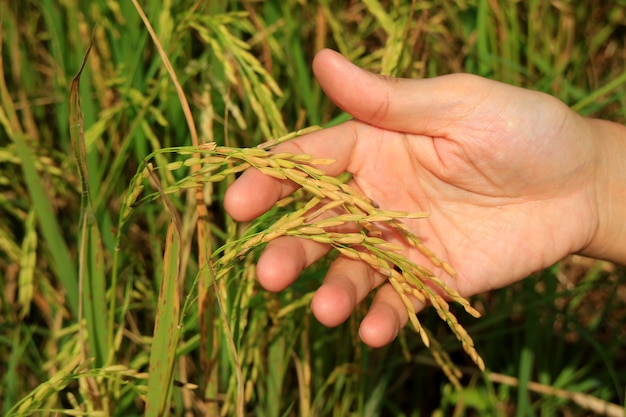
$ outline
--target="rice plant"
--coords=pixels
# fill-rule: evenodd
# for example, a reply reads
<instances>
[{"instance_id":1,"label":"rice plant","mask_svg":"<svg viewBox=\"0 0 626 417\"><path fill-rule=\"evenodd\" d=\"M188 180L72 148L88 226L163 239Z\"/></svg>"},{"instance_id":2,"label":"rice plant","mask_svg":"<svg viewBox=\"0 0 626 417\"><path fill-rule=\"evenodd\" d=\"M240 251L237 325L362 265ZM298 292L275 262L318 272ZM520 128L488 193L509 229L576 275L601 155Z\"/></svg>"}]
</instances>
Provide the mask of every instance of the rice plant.
<instances>
[{"instance_id":1,"label":"rice plant","mask_svg":"<svg viewBox=\"0 0 626 417\"><path fill-rule=\"evenodd\" d=\"M448 302L431 289L438 284L432 267L454 275L454 266L444 263L404 226L403 219L427 219L428 214L385 211L347 185L346 176L329 177L321 170L327 162L314 155L279 154L272 149L284 140L348 119L323 96L309 69L314 51L330 46L369 71L403 77L430 77L452 72L469 72L553 94L582 114L624 121L624 2L376 1L353 2L241 1L43 1L22 3L3 0L1 4L0 143L0 283L4 289L0 302L0 404L3 415L256 415L260 416L357 415L623 415L624 272L614 265L573 257L510 288L466 301L448 289ZM254 266L265 243L285 234L332 245L332 255L360 259L386 277L407 302L412 324L390 347L374 350L360 344L356 328L367 307L362 306L338 329L326 329L313 320L308 307L330 259L309 268L292 288L276 295L257 287ZM221 207L225 190L241 171L250 168L299 184L301 189L250 224L236 224ZM413 264L378 233L382 224L391 227L430 259L431 266ZM427 300L434 306L418 318L407 297Z\"/></svg>"}]
</instances>

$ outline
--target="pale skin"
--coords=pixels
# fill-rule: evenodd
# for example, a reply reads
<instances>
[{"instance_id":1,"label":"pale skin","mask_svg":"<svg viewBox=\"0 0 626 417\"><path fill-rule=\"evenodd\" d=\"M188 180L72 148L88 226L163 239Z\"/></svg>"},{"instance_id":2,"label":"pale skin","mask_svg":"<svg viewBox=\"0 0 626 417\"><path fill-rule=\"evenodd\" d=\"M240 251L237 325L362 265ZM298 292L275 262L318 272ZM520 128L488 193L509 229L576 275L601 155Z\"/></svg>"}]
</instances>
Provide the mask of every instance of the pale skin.
<instances>
[{"instance_id":1,"label":"pale skin","mask_svg":"<svg viewBox=\"0 0 626 417\"><path fill-rule=\"evenodd\" d=\"M379 205L381 209L431 212L430 218L407 221L408 225L438 256L453 265L457 272L455 278L429 264L419 253L405 245L407 257L430 268L450 286L466 297L513 283L574 253L626 264L626 128L616 123L581 117L552 96L461 73L419 81L382 77L358 68L334 51L322 50L312 62L316 79L331 100L355 119L278 145L276 151L306 153L336 161L331 165L317 166L333 176L346 171L353 175L352 185ZM372 290L379 288L360 327L361 340L374 348L390 343L409 319L403 302L382 276L361 262L340 257L334 261L312 301L312 311L319 321L328 326L340 325ZM270 243L259 260L256 274L261 285L271 291L282 291L296 280L303 269L328 253L329 246L285 236ZM276 180L250 168L229 189L224 200L227 212L237 221L250 221L266 211L279 199L292 193L296 187L292 182ZM425 307L414 301L418 309Z\"/></svg>"}]
</instances>

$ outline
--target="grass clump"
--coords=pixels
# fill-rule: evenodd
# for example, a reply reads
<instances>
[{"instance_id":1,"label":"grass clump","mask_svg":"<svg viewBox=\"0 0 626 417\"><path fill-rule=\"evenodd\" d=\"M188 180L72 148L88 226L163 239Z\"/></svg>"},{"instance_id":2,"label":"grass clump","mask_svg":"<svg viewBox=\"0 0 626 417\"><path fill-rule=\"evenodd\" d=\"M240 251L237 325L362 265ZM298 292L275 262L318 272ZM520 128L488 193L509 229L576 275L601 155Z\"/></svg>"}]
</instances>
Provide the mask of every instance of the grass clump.
<instances>
[{"instance_id":1,"label":"grass clump","mask_svg":"<svg viewBox=\"0 0 626 417\"><path fill-rule=\"evenodd\" d=\"M408 77L428 77L454 72L470 72L552 94L586 115L626 122L623 20L626 10L624 2L364 1L303 3L298 1L152 2L76 1L44 0L26 4L1 0L0 147L0 349L0 406L2 415L252 415L265 416L464 415L498 416L619 414L624 394L624 286L626 274L614 265L573 257L512 287L472 299L471 306L487 315L468 324L462 317L464 308L475 314L469 304L452 293L444 303L432 271L407 261L395 246L380 240L379 227L392 227L446 274L454 271L404 228L402 220L426 214L382 211L346 185L345 178L330 178L316 169L316 156L276 154L272 146L306 132L306 126L328 126L347 119L323 95L308 69L315 50L333 47L362 67L380 73ZM403 331L393 345L373 351L360 344L357 328L367 306L359 306L352 317L338 329L326 329L311 318L307 306L326 269L324 262L308 269L293 287L277 295L259 289L255 280L255 262L262 245L280 235L291 235L332 244L335 253L362 260L384 275L404 297L429 300L435 308L410 318L422 337ZM225 189L240 171L250 166L303 187L251 224L235 224L221 209ZM92 47L78 86L71 87L92 38ZM479 373L480 361L479 351L488 373ZM421 338L432 348L432 360Z\"/></svg>"}]
</instances>

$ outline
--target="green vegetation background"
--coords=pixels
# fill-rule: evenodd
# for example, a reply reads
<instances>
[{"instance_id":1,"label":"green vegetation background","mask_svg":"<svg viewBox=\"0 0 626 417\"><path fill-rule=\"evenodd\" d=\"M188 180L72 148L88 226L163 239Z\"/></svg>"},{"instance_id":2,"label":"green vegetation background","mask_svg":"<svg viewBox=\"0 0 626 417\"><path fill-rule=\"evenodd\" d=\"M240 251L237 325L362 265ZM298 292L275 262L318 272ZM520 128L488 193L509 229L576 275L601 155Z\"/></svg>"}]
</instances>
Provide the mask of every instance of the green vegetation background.
<instances>
[{"instance_id":1,"label":"green vegetation background","mask_svg":"<svg viewBox=\"0 0 626 417\"><path fill-rule=\"evenodd\" d=\"M272 295L255 286L253 255L213 288L205 308L198 307L196 278L199 272L194 196L183 190L168 196L183 223L177 256L164 253L170 213L160 200L136 205L129 221L120 230L118 219L138 168L150 153L169 147L193 144L176 88L132 1L32 0L1 0L0 149L0 396L1 415L155 415L169 409L172 415L320 416L406 416L453 415L502 416L619 415L626 389L626 273L615 265L573 257L514 286L472 300L485 316L477 321L461 317L490 371L483 376L467 365L461 391L454 391L413 332L407 331L389 347L373 351L360 343L356 330L366 305L339 329L324 329L309 314L310 295L323 277L324 265L309 270L289 291ZM311 125L329 125L346 119L322 94L309 69L314 52L323 47L335 48L357 64L375 72L407 77L430 77L453 72L468 72L553 94L582 114L626 122L626 1L499 1L495 0L387 1L161 1L141 2L190 102L200 141L247 148ZM184 276L179 284L184 314L176 326L177 343L153 337L159 295L180 263ZM89 203L85 206L70 128L76 125L69 104L71 82L79 69L94 27L93 47L81 79L80 102L84 128L84 172L88 172ZM242 229L226 217L220 204L228 180L204 190L211 224L207 232L214 249L238 236ZM436 315L425 312L421 318L460 365L470 363ZM154 159L163 166L181 156L164 152ZM177 172L161 171L160 183L173 185ZM164 364L148 377L150 365L170 362L173 375Z\"/></svg>"}]
</instances>

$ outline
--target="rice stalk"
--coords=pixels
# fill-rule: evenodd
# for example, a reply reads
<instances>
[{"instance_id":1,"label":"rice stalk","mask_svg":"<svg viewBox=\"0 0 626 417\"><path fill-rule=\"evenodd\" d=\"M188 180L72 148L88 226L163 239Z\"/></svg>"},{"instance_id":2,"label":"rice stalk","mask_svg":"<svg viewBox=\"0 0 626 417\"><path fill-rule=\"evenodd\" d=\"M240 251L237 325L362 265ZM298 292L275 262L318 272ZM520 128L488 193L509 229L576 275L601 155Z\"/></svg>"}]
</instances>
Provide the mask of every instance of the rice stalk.
<instances>
[{"instance_id":1,"label":"rice stalk","mask_svg":"<svg viewBox=\"0 0 626 417\"><path fill-rule=\"evenodd\" d=\"M79 92L80 80L93 44L94 32L80 67L71 84L70 91L69 121L71 141L81 185L81 205L79 224L80 231L79 242L79 260L78 277L80 297L78 307L78 318L81 322L84 316L86 320L87 338L89 346L89 352L84 347L82 353L84 359L91 357L95 358L95 366L102 366L107 358L109 349L106 317L108 316L106 298L106 286L104 253L100 233L96 219L89 179L89 175L83 117ZM92 386L93 397L99 397L96 387ZM79 333L79 338L84 339L82 327Z\"/></svg>"},{"instance_id":2,"label":"rice stalk","mask_svg":"<svg viewBox=\"0 0 626 417\"><path fill-rule=\"evenodd\" d=\"M192 140L174 91L174 86L152 44L161 43L192 105L202 141L250 148L266 137L268 129L276 139L260 146L268 150L296 135L302 125L331 125L347 119L318 88L309 66L314 52L324 47L335 47L356 64L374 72L416 78L461 71L476 73L553 94L583 114L624 121L624 5L589 2L406 1L392 2L198 2L140 2L155 25L157 40L152 42L131 2L56 0L23 3L2 1L0 69L0 209L4 215L0 227L1 328L0 414L6 415L21 398L38 389L43 400L23 410L34 415L137 415L143 412L158 288L164 267L163 250L167 214L156 204L133 209L150 189L139 175L125 206L120 207L137 164L151 151ZM283 199L263 219L233 229L218 205L228 181L251 165L244 162L197 160L189 153L181 165L165 151L148 162L156 166L177 210L184 206L184 226L194 223L192 199L197 181L175 184L191 166L202 167L204 200L212 217L207 238L185 232L180 271L197 281L183 283L186 316L180 319L183 329L175 355L187 359L190 379L199 384L192 410L180 396L193 392L175 380L170 406L178 416L185 412L216 416L230 398L224 394L232 366L220 320L208 318L201 323L198 270L210 271L186 259L195 251L205 259L224 243L239 238L218 288L228 287L223 298L241 361L247 413L270 417L297 413L299 394L301 415L401 415L393 406L407 399L425 409L438 406L440 415L459 414L472 402L444 389L443 400L424 391L400 394L389 388L389 380L401 379L409 363L396 356L398 343L385 351L387 360L369 361L378 351L362 350L357 338L347 344L345 333L316 327L304 311L314 294L301 291L318 279L319 268L312 268L293 288L278 295L256 291L253 264L259 248L279 235L298 235L298 227L326 228L329 235L316 233L308 238L336 245L335 254L371 261L399 285L405 302L429 301L400 276L401 269L388 260L383 265L359 243L366 240L382 252L398 249L376 241L378 231L370 222L342 219L346 195L332 186L322 193L325 178ZM570 291L567 309L539 321L527 313L522 331L509 328L511 308L535 310L539 299L550 297L560 305L563 294L550 295L553 279L541 281L541 292L530 285L506 290L507 302L489 306L490 317L475 326L484 330L482 353L494 368L513 369L521 348L544 353L521 363L546 382L573 392L590 389L597 397L623 402L623 373L613 360L621 351L618 310L613 302L618 285L594 268L597 277ZM101 370L93 361L67 375L68 386L45 397L46 382L79 355L77 305L84 294L76 288L80 183L74 168L70 142L67 94L94 25L99 25L81 91L91 192L107 266L108 355ZM532 399L517 411L611 414L607 406L591 409L572 399L532 389L532 379L524 377L521 390ZM193 360L211 348L223 376L211 394L202 387L213 384L207 368ZM284 174L303 179L310 175L296 168L296 158L272 152L263 166L289 168ZM480 399L481 412L514 405L504 389ZM344 215L357 218L377 205L363 198ZM85 389L85 381L94 377L103 396L101 408ZM275 220L317 201L308 212L292 215L271 233L263 233ZM562 322L588 345L558 339ZM126 223L132 214L138 221L116 231L110 219L121 212ZM136 378L108 366L120 363L141 371ZM411 374L412 384L428 383L430 372ZM435 258L425 262L454 276L454 270L445 262L434 264ZM196 241L217 244L206 252L189 246ZM600 309L593 302L604 288L611 288ZM363 309L361 305L347 324L352 332ZM224 248L206 263L216 264L229 248ZM259 86L267 81L278 85L283 93ZM438 345L422 322L432 351ZM293 384L295 371L304 374L300 384ZM216 339L204 341L200 335L216 332ZM511 346L526 332L533 337ZM284 136L285 126L297 131ZM586 411L563 402L574 401ZM512 349L501 355L504 344Z\"/></svg>"},{"instance_id":3,"label":"rice stalk","mask_svg":"<svg viewBox=\"0 0 626 417\"><path fill-rule=\"evenodd\" d=\"M8 411L8 416L24 417L39 413L45 409L46 405L51 398L57 395L73 381L86 373L91 364L91 361L83 361L80 355L75 355L63 368L59 370L48 380L39 385L26 396L24 397Z\"/></svg>"},{"instance_id":4,"label":"rice stalk","mask_svg":"<svg viewBox=\"0 0 626 417\"><path fill-rule=\"evenodd\" d=\"M420 324L411 299L431 304L455 335L468 355L480 369L484 371L484 362L476 350L472 338L458 321L443 296L460 305L472 316L479 317L479 313L453 289L449 287L431 270L408 259L402 252L402 246L382 239L384 228L390 228L399 233L408 245L414 247L445 274L454 275L454 268L439 258L403 223L402 219L425 219L429 214L422 212L412 213L379 209L377 204L338 178L326 175L324 171L314 165L323 166L334 162L307 154L275 153L269 148L235 148L214 144L161 150L147 158L145 167L139 169L124 205L129 208L154 199L158 193L140 198L147 169L176 171L193 168L192 172L163 190L164 194L174 193L186 188L198 187L206 183L220 182L245 169L252 167L273 178L292 181L301 186L301 190L277 203L277 209L293 208L267 227L227 243L212 253L211 259L216 281L229 275L235 265L256 249L280 236L292 236L330 245L343 256L362 261L387 278L404 302L412 325L451 381L458 386L458 372L447 355ZM179 162L153 167L149 161L162 152L172 152L181 155L196 155Z\"/></svg>"}]
</instances>

